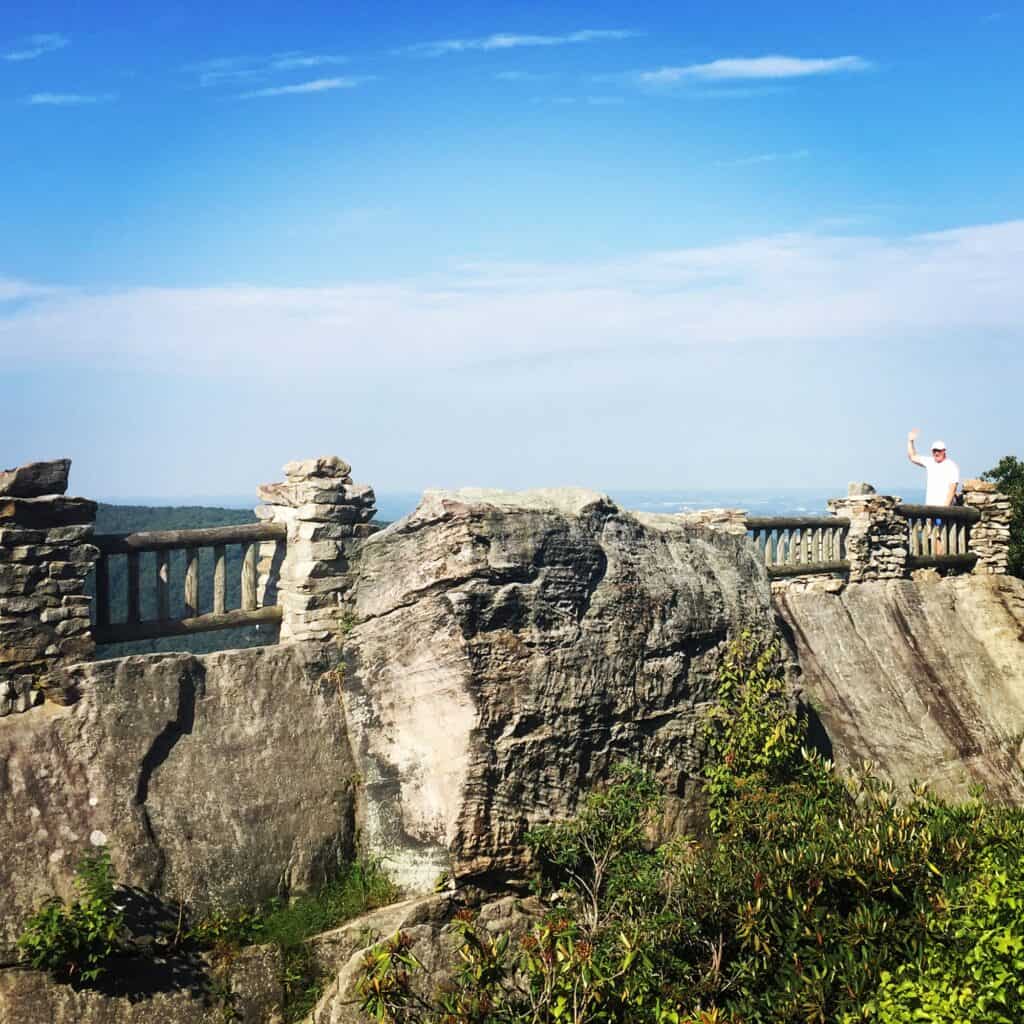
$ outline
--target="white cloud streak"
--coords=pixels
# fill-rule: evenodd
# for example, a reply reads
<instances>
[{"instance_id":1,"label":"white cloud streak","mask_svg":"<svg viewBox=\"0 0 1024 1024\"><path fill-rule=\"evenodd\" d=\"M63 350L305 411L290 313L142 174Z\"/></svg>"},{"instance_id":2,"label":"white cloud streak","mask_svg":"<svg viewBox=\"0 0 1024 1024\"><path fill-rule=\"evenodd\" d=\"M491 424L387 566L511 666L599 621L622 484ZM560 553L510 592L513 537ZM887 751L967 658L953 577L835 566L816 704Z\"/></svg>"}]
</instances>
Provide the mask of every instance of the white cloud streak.
<instances>
[{"instance_id":1,"label":"white cloud streak","mask_svg":"<svg viewBox=\"0 0 1024 1024\"><path fill-rule=\"evenodd\" d=\"M870 71L872 64L860 56L843 56L831 58L802 58L778 55L770 55L755 58L731 58L715 60L707 63L663 68L638 73L639 82L648 85L671 85L690 81L711 82L746 80L778 80L841 73Z\"/></svg>"},{"instance_id":2,"label":"white cloud streak","mask_svg":"<svg viewBox=\"0 0 1024 1024\"><path fill-rule=\"evenodd\" d=\"M478 38L441 40L411 45L395 52L432 57L436 57L448 54L473 51L500 51L524 47L547 47L605 41L614 41L634 38L642 34L633 30L615 29L584 29L562 35L548 35L497 33Z\"/></svg>"},{"instance_id":3,"label":"white cloud streak","mask_svg":"<svg viewBox=\"0 0 1024 1024\"><path fill-rule=\"evenodd\" d=\"M26 98L25 102L34 106L79 106L110 102L116 99L116 94L111 93L99 94L89 94L41 92L33 94Z\"/></svg>"},{"instance_id":4,"label":"white cloud streak","mask_svg":"<svg viewBox=\"0 0 1024 1024\"><path fill-rule=\"evenodd\" d=\"M323 66L343 64L348 63L348 58L340 55L324 54L316 54L312 55L300 53L281 54L271 59L269 66L275 70L283 70L304 69Z\"/></svg>"},{"instance_id":5,"label":"white cloud streak","mask_svg":"<svg viewBox=\"0 0 1024 1024\"><path fill-rule=\"evenodd\" d=\"M346 283L320 288L219 287L193 288L58 289L33 297L17 284L24 299L0 317L0 357L7 368L41 365L121 366L127 358L135 365L216 374L247 366L273 365L288 373L457 367L495 360L557 359L600 350L628 355L699 347L798 341L834 345L926 339L933 342L996 331L1019 339L1024 331L1024 220L895 238L798 233L762 237L730 244L674 250L594 265L473 265L452 276L398 282Z\"/></svg>"},{"instance_id":6,"label":"white cloud streak","mask_svg":"<svg viewBox=\"0 0 1024 1024\"><path fill-rule=\"evenodd\" d=\"M300 51L288 51L270 55L258 56L242 56L214 58L186 65L182 70L196 75L200 86L205 88L223 85L234 85L247 80L269 79L280 73L347 64L349 57L335 54L311 54Z\"/></svg>"},{"instance_id":7,"label":"white cloud streak","mask_svg":"<svg viewBox=\"0 0 1024 1024\"><path fill-rule=\"evenodd\" d=\"M3 54L3 59L10 62L19 62L33 60L66 47L70 44L70 39L66 36L57 33L34 34L15 44L16 48Z\"/></svg>"},{"instance_id":8,"label":"white cloud streak","mask_svg":"<svg viewBox=\"0 0 1024 1024\"><path fill-rule=\"evenodd\" d=\"M310 81L283 86L264 88L240 94L239 98L249 99L290 95L318 93L340 89L351 89L371 79L365 77L361 78L353 77L336 77L332 78L323 78Z\"/></svg>"},{"instance_id":9,"label":"white cloud streak","mask_svg":"<svg viewBox=\"0 0 1024 1024\"><path fill-rule=\"evenodd\" d=\"M807 158L810 154L809 150L805 149L786 152L771 152L753 155L732 160L719 162L716 166L731 166L738 167L786 161L802 160Z\"/></svg>"}]
</instances>

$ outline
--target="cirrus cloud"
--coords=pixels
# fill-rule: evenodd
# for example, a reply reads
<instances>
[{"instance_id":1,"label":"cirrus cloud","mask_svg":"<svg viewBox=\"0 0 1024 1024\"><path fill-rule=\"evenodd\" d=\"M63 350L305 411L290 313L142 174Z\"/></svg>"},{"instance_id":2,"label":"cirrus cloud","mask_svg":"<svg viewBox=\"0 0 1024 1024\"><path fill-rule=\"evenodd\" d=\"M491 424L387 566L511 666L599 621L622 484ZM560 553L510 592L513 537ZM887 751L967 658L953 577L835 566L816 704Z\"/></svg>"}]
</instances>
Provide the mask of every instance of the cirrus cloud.
<instances>
[{"instance_id":1,"label":"cirrus cloud","mask_svg":"<svg viewBox=\"0 0 1024 1024\"><path fill-rule=\"evenodd\" d=\"M10 50L2 55L4 60L11 62L19 62L31 60L66 47L70 44L70 40L67 36L57 33L42 33L29 36L15 44L15 49Z\"/></svg>"},{"instance_id":2,"label":"cirrus cloud","mask_svg":"<svg viewBox=\"0 0 1024 1024\"><path fill-rule=\"evenodd\" d=\"M849 55L829 58L803 58L779 55L769 55L755 58L730 58L718 59L707 63L665 67L655 70L639 72L637 77L641 83L649 85L668 85L688 81L711 82L745 80L774 80L870 70L873 64L861 57Z\"/></svg>"},{"instance_id":3,"label":"cirrus cloud","mask_svg":"<svg viewBox=\"0 0 1024 1024\"><path fill-rule=\"evenodd\" d=\"M500 51L523 47L545 47L629 39L642 34L633 30L617 29L582 29L562 35L552 35L496 33L483 37L440 40L415 44L395 52L435 57L453 53L472 51Z\"/></svg>"}]
</instances>

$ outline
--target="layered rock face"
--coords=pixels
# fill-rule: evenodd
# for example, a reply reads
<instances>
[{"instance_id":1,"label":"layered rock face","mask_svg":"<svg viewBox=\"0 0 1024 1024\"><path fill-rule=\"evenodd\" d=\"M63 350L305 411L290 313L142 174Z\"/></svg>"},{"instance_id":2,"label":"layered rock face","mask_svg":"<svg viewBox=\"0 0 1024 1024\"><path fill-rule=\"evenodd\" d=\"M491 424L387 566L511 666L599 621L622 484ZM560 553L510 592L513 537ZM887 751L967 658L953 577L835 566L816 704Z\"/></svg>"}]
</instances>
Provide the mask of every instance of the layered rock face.
<instances>
[{"instance_id":1,"label":"layered rock face","mask_svg":"<svg viewBox=\"0 0 1024 1024\"><path fill-rule=\"evenodd\" d=\"M873 762L880 774L905 787L918 780L944 796L965 798L972 783L983 783L994 798L1024 803L1022 762L1024 722L1024 580L986 574L940 579L934 572L918 572L914 579L867 582L832 592L818 586L784 588L773 597L781 620L790 636L799 662L799 683L823 730L821 735L840 768L856 770L864 760Z\"/></svg>"},{"instance_id":2,"label":"layered rock face","mask_svg":"<svg viewBox=\"0 0 1024 1024\"><path fill-rule=\"evenodd\" d=\"M11 959L15 939L27 915L52 894L70 897L75 866L83 853L102 845L109 846L117 879L169 900L184 900L196 907L251 905L281 892L309 887L333 872L354 851L353 769L338 690L337 651L331 646L304 643L195 656L176 654L139 656L76 666L63 678L69 706L50 704L0 721L0 960Z\"/></svg>"},{"instance_id":3,"label":"layered rock face","mask_svg":"<svg viewBox=\"0 0 1024 1024\"><path fill-rule=\"evenodd\" d=\"M364 542L354 565L351 599L356 625L346 638L343 696L352 747L361 781L360 813L365 843L381 855L398 882L413 891L430 891L439 875L500 877L523 866L523 833L535 823L571 814L578 798L622 759L635 758L659 770L683 815L693 799L703 744L699 735L700 710L713 696L719 645L745 622L767 627L771 618L765 570L744 538L684 524L674 516L630 516L601 494L573 490L518 493L469 491L428 493L415 513Z\"/></svg>"}]
</instances>

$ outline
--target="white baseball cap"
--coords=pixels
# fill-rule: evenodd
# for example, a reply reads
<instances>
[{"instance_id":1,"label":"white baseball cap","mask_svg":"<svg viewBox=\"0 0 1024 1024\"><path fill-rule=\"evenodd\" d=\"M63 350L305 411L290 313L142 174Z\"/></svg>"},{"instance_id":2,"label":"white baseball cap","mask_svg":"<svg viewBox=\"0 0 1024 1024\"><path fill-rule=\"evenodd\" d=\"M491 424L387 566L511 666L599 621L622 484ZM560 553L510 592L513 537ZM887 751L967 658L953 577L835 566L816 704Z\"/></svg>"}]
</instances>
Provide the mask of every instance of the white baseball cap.
<instances>
[{"instance_id":1,"label":"white baseball cap","mask_svg":"<svg viewBox=\"0 0 1024 1024\"><path fill-rule=\"evenodd\" d=\"M934 440L931 445L931 450L946 450L946 445L944 441L940 440Z\"/></svg>"}]
</instances>

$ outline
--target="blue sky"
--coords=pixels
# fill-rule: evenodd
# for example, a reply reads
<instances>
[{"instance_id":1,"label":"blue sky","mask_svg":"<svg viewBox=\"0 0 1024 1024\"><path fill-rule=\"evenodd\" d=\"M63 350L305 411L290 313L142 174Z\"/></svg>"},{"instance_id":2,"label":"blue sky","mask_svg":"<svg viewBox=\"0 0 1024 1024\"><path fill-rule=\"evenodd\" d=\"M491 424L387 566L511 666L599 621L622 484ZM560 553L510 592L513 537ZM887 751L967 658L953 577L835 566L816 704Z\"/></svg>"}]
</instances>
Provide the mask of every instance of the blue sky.
<instances>
[{"instance_id":1,"label":"blue sky","mask_svg":"<svg viewBox=\"0 0 1024 1024\"><path fill-rule=\"evenodd\" d=\"M942 435L969 474L1022 447L1024 344L1024 122L1015 110L1024 91L1022 3L785 4L741 3L134 4L12 3L0 19L0 463L72 455L74 490L102 496L246 493L290 458L337 451L378 488L579 484L603 488L843 486L849 478L918 483L901 450L909 426Z\"/></svg>"}]
</instances>

